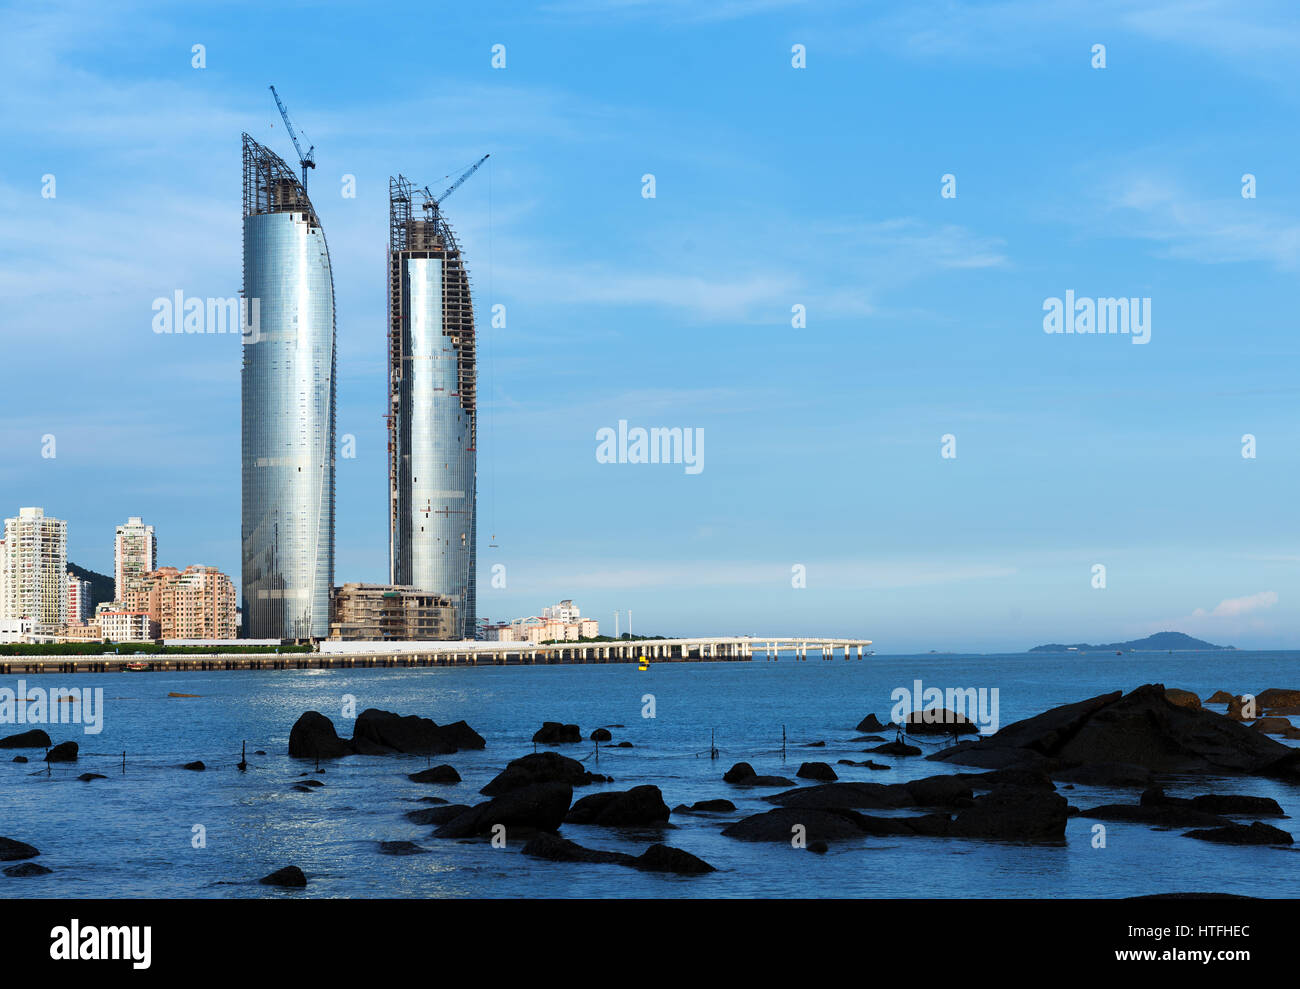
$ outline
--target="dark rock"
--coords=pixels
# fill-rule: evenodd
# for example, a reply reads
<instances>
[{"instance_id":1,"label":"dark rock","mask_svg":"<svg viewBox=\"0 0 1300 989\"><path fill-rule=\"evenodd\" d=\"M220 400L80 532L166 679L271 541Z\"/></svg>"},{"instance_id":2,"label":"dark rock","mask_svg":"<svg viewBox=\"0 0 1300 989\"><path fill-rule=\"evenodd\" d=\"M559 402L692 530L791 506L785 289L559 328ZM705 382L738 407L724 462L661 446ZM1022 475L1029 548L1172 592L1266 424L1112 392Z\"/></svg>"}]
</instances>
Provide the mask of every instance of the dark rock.
<instances>
[{"instance_id":1,"label":"dark rock","mask_svg":"<svg viewBox=\"0 0 1300 989\"><path fill-rule=\"evenodd\" d=\"M866 751L870 752L900 756L905 756L920 755L922 750L919 747L910 745L904 742L895 740L877 746Z\"/></svg>"},{"instance_id":2,"label":"dark rock","mask_svg":"<svg viewBox=\"0 0 1300 989\"><path fill-rule=\"evenodd\" d=\"M830 848L825 841L820 840L816 840L808 844L807 850L816 854L826 854Z\"/></svg>"},{"instance_id":3,"label":"dark rock","mask_svg":"<svg viewBox=\"0 0 1300 989\"><path fill-rule=\"evenodd\" d=\"M331 719L315 711L307 711L297 720L291 729L288 749L290 757L314 759L319 758L338 758L355 753L355 747L349 742L338 737Z\"/></svg>"},{"instance_id":4,"label":"dark rock","mask_svg":"<svg viewBox=\"0 0 1300 989\"><path fill-rule=\"evenodd\" d=\"M1050 781L1030 776L988 773L935 776L901 783L839 782L799 788L763 797L766 801L786 807L828 809L894 809L918 806L967 807L972 805L974 788L991 789L1008 785L1028 786L1037 785L1051 791Z\"/></svg>"},{"instance_id":5,"label":"dark rock","mask_svg":"<svg viewBox=\"0 0 1300 989\"><path fill-rule=\"evenodd\" d=\"M307 779L301 781L300 785L310 788L318 788L324 786L323 782L313 779Z\"/></svg>"},{"instance_id":6,"label":"dark rock","mask_svg":"<svg viewBox=\"0 0 1300 989\"><path fill-rule=\"evenodd\" d=\"M58 744L49 749L45 758L46 762L70 762L77 761L79 747L75 741L67 741Z\"/></svg>"},{"instance_id":7,"label":"dark rock","mask_svg":"<svg viewBox=\"0 0 1300 989\"><path fill-rule=\"evenodd\" d=\"M889 809L915 806L915 799L902 785L859 782L836 782L799 788L765 796L765 801L793 809L839 810L844 809Z\"/></svg>"},{"instance_id":8,"label":"dark rock","mask_svg":"<svg viewBox=\"0 0 1300 989\"><path fill-rule=\"evenodd\" d=\"M1111 804L1080 811L1078 816L1093 819L1122 821L1166 828L1205 827L1221 826L1230 823L1226 818L1211 812L1184 806L1162 805L1137 805Z\"/></svg>"},{"instance_id":9,"label":"dark rock","mask_svg":"<svg viewBox=\"0 0 1300 989\"><path fill-rule=\"evenodd\" d=\"M855 737L849 741L856 742L884 742L886 741L885 737L878 735L864 735Z\"/></svg>"},{"instance_id":10,"label":"dark rock","mask_svg":"<svg viewBox=\"0 0 1300 989\"><path fill-rule=\"evenodd\" d=\"M435 832L435 836L446 838L462 838L488 834L495 825L554 832L563 823L572 799L572 788L570 784L549 782L530 785L511 790L486 802L476 805L444 824Z\"/></svg>"},{"instance_id":11,"label":"dark rock","mask_svg":"<svg viewBox=\"0 0 1300 989\"><path fill-rule=\"evenodd\" d=\"M1249 705L1249 714L1247 710L1247 702L1244 696L1232 698L1227 704L1226 717L1236 721L1251 720L1258 716L1259 706L1254 700Z\"/></svg>"},{"instance_id":12,"label":"dark rock","mask_svg":"<svg viewBox=\"0 0 1300 989\"><path fill-rule=\"evenodd\" d=\"M404 716L376 709L365 709L356 719L353 731L353 742L357 750L366 754L381 754L382 750L408 754L446 755L458 751L458 746L452 739L453 731L439 727L433 720L413 715Z\"/></svg>"},{"instance_id":13,"label":"dark rock","mask_svg":"<svg viewBox=\"0 0 1300 989\"><path fill-rule=\"evenodd\" d=\"M17 756L10 760L14 763L26 763L30 760L23 756Z\"/></svg>"},{"instance_id":14,"label":"dark rock","mask_svg":"<svg viewBox=\"0 0 1300 989\"><path fill-rule=\"evenodd\" d=\"M432 796L422 796L414 799L418 802L441 805L445 805L449 803L448 800L440 797Z\"/></svg>"},{"instance_id":15,"label":"dark rock","mask_svg":"<svg viewBox=\"0 0 1300 989\"><path fill-rule=\"evenodd\" d=\"M626 791L616 791L597 793L586 796L575 802L564 819L566 823L623 827L661 825L668 821L670 813L659 788L653 785L641 785Z\"/></svg>"},{"instance_id":16,"label":"dark rock","mask_svg":"<svg viewBox=\"0 0 1300 989\"><path fill-rule=\"evenodd\" d=\"M0 837L0 861L14 861L36 857L41 854L35 847L23 842L5 837Z\"/></svg>"},{"instance_id":17,"label":"dark rock","mask_svg":"<svg viewBox=\"0 0 1300 989\"><path fill-rule=\"evenodd\" d=\"M873 770L889 771L893 768L884 764L879 764L870 760L862 761L857 761L843 759L837 760L837 764L861 768L867 768Z\"/></svg>"},{"instance_id":18,"label":"dark rock","mask_svg":"<svg viewBox=\"0 0 1300 989\"><path fill-rule=\"evenodd\" d=\"M621 741L617 743L612 747L625 749L634 747L632 742L627 741Z\"/></svg>"},{"instance_id":19,"label":"dark rock","mask_svg":"<svg viewBox=\"0 0 1300 989\"><path fill-rule=\"evenodd\" d=\"M532 739L535 743L551 745L577 743L582 741L579 727L575 725L569 725L548 721L535 733Z\"/></svg>"},{"instance_id":20,"label":"dark rock","mask_svg":"<svg viewBox=\"0 0 1300 989\"><path fill-rule=\"evenodd\" d=\"M259 756L263 756L267 755L266 750L256 750L254 754Z\"/></svg>"},{"instance_id":21,"label":"dark rock","mask_svg":"<svg viewBox=\"0 0 1300 989\"><path fill-rule=\"evenodd\" d=\"M1264 717L1252 722L1251 728L1266 734L1283 735L1294 727L1286 717Z\"/></svg>"},{"instance_id":22,"label":"dark rock","mask_svg":"<svg viewBox=\"0 0 1300 989\"><path fill-rule=\"evenodd\" d=\"M1233 816L1265 816L1282 817L1286 816L1278 803L1271 798L1236 794L1204 794L1189 798L1170 797L1159 787L1153 787L1142 793L1140 801L1143 806L1167 806L1188 807L1213 814Z\"/></svg>"},{"instance_id":23,"label":"dark rock","mask_svg":"<svg viewBox=\"0 0 1300 989\"><path fill-rule=\"evenodd\" d=\"M827 743L823 740L804 743L802 747L825 747Z\"/></svg>"},{"instance_id":24,"label":"dark rock","mask_svg":"<svg viewBox=\"0 0 1300 989\"><path fill-rule=\"evenodd\" d=\"M205 771L207 766L201 761L196 761L181 765L180 768L193 771Z\"/></svg>"},{"instance_id":25,"label":"dark rock","mask_svg":"<svg viewBox=\"0 0 1300 989\"><path fill-rule=\"evenodd\" d=\"M408 775L409 780L419 783L456 783L461 782L461 776L451 765L440 765Z\"/></svg>"},{"instance_id":26,"label":"dark rock","mask_svg":"<svg viewBox=\"0 0 1300 989\"><path fill-rule=\"evenodd\" d=\"M1256 704L1262 708L1289 707L1300 707L1300 690L1292 689L1268 688L1256 694Z\"/></svg>"},{"instance_id":27,"label":"dark rock","mask_svg":"<svg viewBox=\"0 0 1300 989\"><path fill-rule=\"evenodd\" d=\"M801 825L804 829L804 836L809 841L829 841L864 837L867 832L862 815L849 810L781 807L767 812L749 816L724 828L721 833L726 836L746 841L791 842L797 833L795 827Z\"/></svg>"},{"instance_id":28,"label":"dark rock","mask_svg":"<svg viewBox=\"0 0 1300 989\"><path fill-rule=\"evenodd\" d=\"M1256 821L1248 825L1232 823L1216 828L1194 830L1187 832L1183 836L1211 842L1240 845L1293 845L1293 838L1291 834L1283 830Z\"/></svg>"},{"instance_id":29,"label":"dark rock","mask_svg":"<svg viewBox=\"0 0 1300 989\"><path fill-rule=\"evenodd\" d=\"M396 840L398 841L383 841L379 843L379 854L400 856L426 853L428 850L410 841Z\"/></svg>"},{"instance_id":30,"label":"dark rock","mask_svg":"<svg viewBox=\"0 0 1300 989\"><path fill-rule=\"evenodd\" d=\"M459 750L483 750L486 746L485 739L467 724L463 719L443 726L439 726L439 733L444 741Z\"/></svg>"},{"instance_id":31,"label":"dark rock","mask_svg":"<svg viewBox=\"0 0 1300 989\"><path fill-rule=\"evenodd\" d=\"M855 730L862 732L879 732L885 730L886 725L882 724L873 713L869 714L858 723Z\"/></svg>"},{"instance_id":32,"label":"dark rock","mask_svg":"<svg viewBox=\"0 0 1300 989\"><path fill-rule=\"evenodd\" d=\"M481 789L480 793L489 796L497 796L522 787L544 782L562 782L572 786L581 786L596 782L608 782L610 778L586 771L582 763L554 752L542 752L527 755L511 761L501 773Z\"/></svg>"},{"instance_id":33,"label":"dark rock","mask_svg":"<svg viewBox=\"0 0 1300 989\"><path fill-rule=\"evenodd\" d=\"M590 740L598 742L608 742L612 740L612 735L606 728L595 728L590 735Z\"/></svg>"},{"instance_id":34,"label":"dark rock","mask_svg":"<svg viewBox=\"0 0 1300 989\"><path fill-rule=\"evenodd\" d=\"M472 808L468 804L447 804L406 812L405 817L413 823L427 825L444 825Z\"/></svg>"},{"instance_id":35,"label":"dark rock","mask_svg":"<svg viewBox=\"0 0 1300 989\"><path fill-rule=\"evenodd\" d=\"M51 739L43 729L32 729L24 732L0 738L0 749L27 748L47 748L51 746Z\"/></svg>"},{"instance_id":36,"label":"dark rock","mask_svg":"<svg viewBox=\"0 0 1300 989\"><path fill-rule=\"evenodd\" d=\"M1032 759L1046 760L1052 768L1101 763L1132 763L1160 773L1262 773L1297 778L1300 752L1213 712L1177 707L1166 698L1163 684L1147 684L1126 695L1116 692L1057 708L1005 727L989 738L948 748L930 758L967 764L988 765L974 760L976 753L1028 753Z\"/></svg>"},{"instance_id":37,"label":"dark rock","mask_svg":"<svg viewBox=\"0 0 1300 989\"><path fill-rule=\"evenodd\" d=\"M800 778L812 779L829 782L837 780L838 776L830 765L824 762L804 762L795 775Z\"/></svg>"},{"instance_id":38,"label":"dark rock","mask_svg":"<svg viewBox=\"0 0 1300 989\"><path fill-rule=\"evenodd\" d=\"M1165 696L1168 701L1176 706L1189 708L1199 710L1201 707L1201 702L1198 696L1193 692L1176 688L1167 688L1165 692Z\"/></svg>"},{"instance_id":39,"label":"dark rock","mask_svg":"<svg viewBox=\"0 0 1300 989\"><path fill-rule=\"evenodd\" d=\"M906 720L907 733L919 735L947 735L978 734L979 728L963 715L944 708L932 708L910 713Z\"/></svg>"},{"instance_id":40,"label":"dark rock","mask_svg":"<svg viewBox=\"0 0 1300 989\"><path fill-rule=\"evenodd\" d=\"M736 783L752 778L757 775L752 766L746 762L741 762L733 765L723 776L723 782Z\"/></svg>"},{"instance_id":41,"label":"dark rock","mask_svg":"<svg viewBox=\"0 0 1300 989\"><path fill-rule=\"evenodd\" d=\"M20 878L37 876L50 874L53 870L39 864L30 862L25 862L17 865L6 867L3 871L6 876Z\"/></svg>"},{"instance_id":42,"label":"dark rock","mask_svg":"<svg viewBox=\"0 0 1300 989\"><path fill-rule=\"evenodd\" d=\"M1028 842L1049 842L1064 841L1068 802L1054 791L1045 788L1003 786L976 797L972 806L960 811L952 822L951 834L961 837Z\"/></svg>"},{"instance_id":43,"label":"dark rock","mask_svg":"<svg viewBox=\"0 0 1300 989\"><path fill-rule=\"evenodd\" d=\"M1054 772L1052 778L1060 781L1093 786L1118 787L1147 787L1151 785L1152 773L1147 768L1129 763L1093 763Z\"/></svg>"},{"instance_id":44,"label":"dark rock","mask_svg":"<svg viewBox=\"0 0 1300 989\"><path fill-rule=\"evenodd\" d=\"M716 871L714 867L688 852L661 844L656 843L647 848L645 852L634 861L633 867L642 871L663 872L688 875L695 874L702 874Z\"/></svg>"},{"instance_id":45,"label":"dark rock","mask_svg":"<svg viewBox=\"0 0 1300 989\"><path fill-rule=\"evenodd\" d=\"M302 792L309 793L314 792L310 787L300 784L294 784L292 787L293 790L297 792Z\"/></svg>"},{"instance_id":46,"label":"dark rock","mask_svg":"<svg viewBox=\"0 0 1300 989\"><path fill-rule=\"evenodd\" d=\"M1218 690L1204 701L1205 703L1218 704L1225 704L1233 700L1233 695L1222 690Z\"/></svg>"},{"instance_id":47,"label":"dark rock","mask_svg":"<svg viewBox=\"0 0 1300 989\"><path fill-rule=\"evenodd\" d=\"M730 813L735 811L736 807L731 801L723 799L697 801L690 805L680 804L672 809L672 814L722 813Z\"/></svg>"},{"instance_id":48,"label":"dark rock","mask_svg":"<svg viewBox=\"0 0 1300 989\"><path fill-rule=\"evenodd\" d=\"M300 888L307 886L307 880L301 869L296 866L289 865L257 880L260 884L294 888Z\"/></svg>"},{"instance_id":49,"label":"dark rock","mask_svg":"<svg viewBox=\"0 0 1300 989\"><path fill-rule=\"evenodd\" d=\"M95 780L108 778L105 775L89 772L81 774L78 778L78 780L87 782Z\"/></svg>"},{"instance_id":50,"label":"dark rock","mask_svg":"<svg viewBox=\"0 0 1300 989\"><path fill-rule=\"evenodd\" d=\"M643 871L670 872L680 874L701 874L715 871L712 866L690 853L660 844L651 845L640 857L624 853L589 849L554 834L541 833L530 838L521 852L526 856L554 861L594 864L617 864Z\"/></svg>"},{"instance_id":51,"label":"dark rock","mask_svg":"<svg viewBox=\"0 0 1300 989\"><path fill-rule=\"evenodd\" d=\"M635 862L635 857L626 853L589 849L553 833L543 832L530 838L523 847L522 855L554 861L599 864L616 864L630 866Z\"/></svg>"}]
</instances>

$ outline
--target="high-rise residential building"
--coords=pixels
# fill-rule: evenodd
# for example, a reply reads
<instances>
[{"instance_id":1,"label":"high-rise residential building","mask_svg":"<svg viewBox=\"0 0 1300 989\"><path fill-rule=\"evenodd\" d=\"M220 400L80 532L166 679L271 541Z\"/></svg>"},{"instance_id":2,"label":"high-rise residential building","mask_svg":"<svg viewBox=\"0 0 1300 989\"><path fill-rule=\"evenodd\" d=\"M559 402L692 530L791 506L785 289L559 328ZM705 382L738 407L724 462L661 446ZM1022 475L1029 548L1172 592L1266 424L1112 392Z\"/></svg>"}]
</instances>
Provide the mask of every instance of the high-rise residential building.
<instances>
[{"instance_id":1,"label":"high-rise residential building","mask_svg":"<svg viewBox=\"0 0 1300 989\"><path fill-rule=\"evenodd\" d=\"M320 221L301 181L280 157L243 134L243 298L251 317L245 330L241 379L242 453L242 591L243 635L256 638L325 638L329 629L334 550L336 358L334 290L329 252Z\"/></svg>"},{"instance_id":2,"label":"high-rise residential building","mask_svg":"<svg viewBox=\"0 0 1300 989\"><path fill-rule=\"evenodd\" d=\"M476 340L469 280L455 235L428 191L414 191L410 181L401 176L390 180L390 237L388 271L390 566L390 582L448 597L456 610L457 637L471 639L476 633Z\"/></svg>"},{"instance_id":3,"label":"high-rise residential building","mask_svg":"<svg viewBox=\"0 0 1300 989\"><path fill-rule=\"evenodd\" d=\"M67 525L65 521L46 516L42 507L21 508L18 517L4 519L4 577L5 601L2 619L31 619L36 632L61 629L67 619L67 560L66 553Z\"/></svg>"},{"instance_id":4,"label":"high-rise residential building","mask_svg":"<svg viewBox=\"0 0 1300 989\"><path fill-rule=\"evenodd\" d=\"M67 623L72 624L85 622L91 615L93 611L91 603L91 583L78 577L71 570L67 574Z\"/></svg>"},{"instance_id":5,"label":"high-rise residential building","mask_svg":"<svg viewBox=\"0 0 1300 989\"><path fill-rule=\"evenodd\" d=\"M157 564L157 550L153 526L144 524L141 517L130 517L127 523L116 527L115 550L115 600L122 601L127 592L142 575L155 569Z\"/></svg>"},{"instance_id":6,"label":"high-rise residential building","mask_svg":"<svg viewBox=\"0 0 1300 989\"><path fill-rule=\"evenodd\" d=\"M236 601L234 586L230 578L215 567L191 565L182 572L173 567L164 567L145 575L123 600L122 607L126 612L145 612L158 626L160 637L166 639L235 639L237 630L235 619Z\"/></svg>"}]
</instances>

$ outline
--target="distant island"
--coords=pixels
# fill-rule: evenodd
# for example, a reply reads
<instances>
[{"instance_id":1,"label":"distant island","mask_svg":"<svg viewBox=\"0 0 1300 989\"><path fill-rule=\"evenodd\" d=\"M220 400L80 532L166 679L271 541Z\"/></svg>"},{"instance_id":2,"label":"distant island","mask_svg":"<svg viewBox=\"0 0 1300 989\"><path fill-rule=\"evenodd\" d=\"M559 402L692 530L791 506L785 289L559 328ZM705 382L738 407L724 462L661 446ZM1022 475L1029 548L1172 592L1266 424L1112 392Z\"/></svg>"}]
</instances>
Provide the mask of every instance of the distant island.
<instances>
[{"instance_id":1,"label":"distant island","mask_svg":"<svg viewBox=\"0 0 1300 989\"><path fill-rule=\"evenodd\" d=\"M1180 632L1168 631L1154 634L1142 639L1106 644L1092 644L1080 643L1069 645L1056 643L1036 646L1027 651L1033 653L1091 652L1108 651L1214 651L1234 650L1236 646L1222 646L1206 642Z\"/></svg>"}]
</instances>

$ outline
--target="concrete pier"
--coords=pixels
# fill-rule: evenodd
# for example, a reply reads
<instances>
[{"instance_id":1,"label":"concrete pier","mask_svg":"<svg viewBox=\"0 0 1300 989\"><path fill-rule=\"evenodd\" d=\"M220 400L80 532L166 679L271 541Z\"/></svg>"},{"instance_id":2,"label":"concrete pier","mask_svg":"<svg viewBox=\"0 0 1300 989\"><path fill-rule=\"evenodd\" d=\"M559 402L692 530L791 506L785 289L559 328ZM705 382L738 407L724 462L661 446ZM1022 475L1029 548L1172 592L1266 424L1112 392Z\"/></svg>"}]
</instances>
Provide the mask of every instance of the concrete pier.
<instances>
[{"instance_id":1,"label":"concrete pier","mask_svg":"<svg viewBox=\"0 0 1300 989\"><path fill-rule=\"evenodd\" d=\"M775 661L783 651L806 661L809 645L819 652L823 660L831 660L841 648L844 660L860 659L872 640L787 636L755 637L719 637L621 642L569 642L544 645L515 642L469 641L436 641L383 643L321 642L318 652L273 654L222 654L218 649L209 654L34 656L0 656L0 674L125 672L129 664L143 664L146 672L383 668L626 663L697 662L749 662L757 650L765 660Z\"/></svg>"}]
</instances>

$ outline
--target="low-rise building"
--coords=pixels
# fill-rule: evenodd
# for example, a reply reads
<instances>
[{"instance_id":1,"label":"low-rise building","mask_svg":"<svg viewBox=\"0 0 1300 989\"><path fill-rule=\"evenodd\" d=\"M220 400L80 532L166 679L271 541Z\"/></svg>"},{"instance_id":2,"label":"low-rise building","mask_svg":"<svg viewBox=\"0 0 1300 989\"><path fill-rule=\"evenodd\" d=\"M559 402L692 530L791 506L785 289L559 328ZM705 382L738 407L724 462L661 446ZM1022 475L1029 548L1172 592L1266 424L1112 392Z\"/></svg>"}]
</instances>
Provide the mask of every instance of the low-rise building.
<instances>
[{"instance_id":1,"label":"low-rise building","mask_svg":"<svg viewBox=\"0 0 1300 989\"><path fill-rule=\"evenodd\" d=\"M101 628L103 640L109 642L136 642L155 641L161 636L158 622L152 619L147 611L104 608L99 610L96 617Z\"/></svg>"},{"instance_id":2,"label":"low-rise building","mask_svg":"<svg viewBox=\"0 0 1300 989\"><path fill-rule=\"evenodd\" d=\"M348 583L334 589L331 605L330 639L348 641L398 641L443 640L457 638L456 610L450 598L407 586L358 583Z\"/></svg>"}]
</instances>

